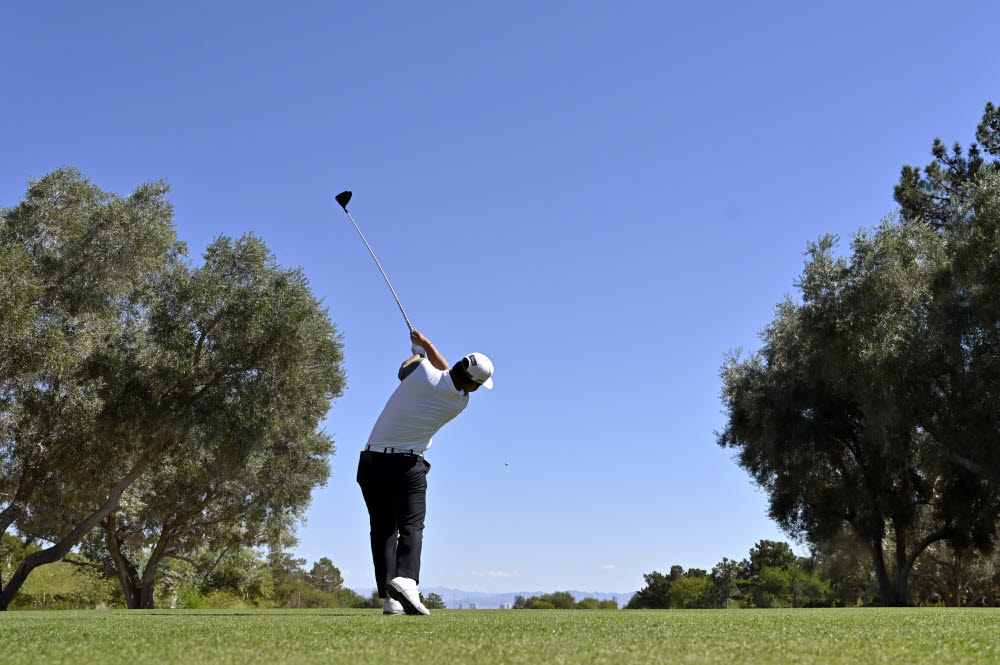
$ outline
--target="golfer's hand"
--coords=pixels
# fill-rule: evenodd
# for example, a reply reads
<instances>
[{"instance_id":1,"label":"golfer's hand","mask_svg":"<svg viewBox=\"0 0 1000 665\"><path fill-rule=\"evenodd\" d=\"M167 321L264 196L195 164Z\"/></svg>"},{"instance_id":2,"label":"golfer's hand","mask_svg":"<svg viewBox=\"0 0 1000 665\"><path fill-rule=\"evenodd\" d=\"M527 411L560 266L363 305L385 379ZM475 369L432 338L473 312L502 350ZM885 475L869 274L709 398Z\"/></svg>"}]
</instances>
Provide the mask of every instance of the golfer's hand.
<instances>
[{"instance_id":1,"label":"golfer's hand","mask_svg":"<svg viewBox=\"0 0 1000 665\"><path fill-rule=\"evenodd\" d=\"M420 346L424 348L424 349L428 349L431 343L426 337L417 330L412 330L410 336L411 342Z\"/></svg>"}]
</instances>

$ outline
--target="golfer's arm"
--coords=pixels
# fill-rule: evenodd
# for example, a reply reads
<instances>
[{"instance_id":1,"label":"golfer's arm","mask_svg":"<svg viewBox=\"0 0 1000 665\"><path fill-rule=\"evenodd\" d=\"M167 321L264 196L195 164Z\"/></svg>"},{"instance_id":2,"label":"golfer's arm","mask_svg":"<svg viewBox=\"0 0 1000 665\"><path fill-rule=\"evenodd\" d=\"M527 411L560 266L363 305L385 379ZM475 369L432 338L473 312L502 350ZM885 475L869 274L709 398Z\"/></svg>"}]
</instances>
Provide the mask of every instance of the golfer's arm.
<instances>
[{"instance_id":1,"label":"golfer's arm","mask_svg":"<svg viewBox=\"0 0 1000 665\"><path fill-rule=\"evenodd\" d=\"M434 345L433 343L429 343L424 347L427 354L427 358L436 369L443 371L449 371L451 367Z\"/></svg>"}]
</instances>

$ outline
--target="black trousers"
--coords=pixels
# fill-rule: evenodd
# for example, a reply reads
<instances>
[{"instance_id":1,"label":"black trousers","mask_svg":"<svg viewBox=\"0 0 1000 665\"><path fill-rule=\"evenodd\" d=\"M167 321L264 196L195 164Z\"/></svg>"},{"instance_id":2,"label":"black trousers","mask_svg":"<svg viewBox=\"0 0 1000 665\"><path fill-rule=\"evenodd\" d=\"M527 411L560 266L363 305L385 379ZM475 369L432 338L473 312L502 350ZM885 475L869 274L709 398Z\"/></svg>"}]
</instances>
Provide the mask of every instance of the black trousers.
<instances>
[{"instance_id":1,"label":"black trousers","mask_svg":"<svg viewBox=\"0 0 1000 665\"><path fill-rule=\"evenodd\" d=\"M431 465L421 457L413 455L382 453L362 451L357 476L370 516L372 553L379 597L386 597L387 582L397 576L410 578L419 583L420 562L426 505L427 475Z\"/></svg>"}]
</instances>

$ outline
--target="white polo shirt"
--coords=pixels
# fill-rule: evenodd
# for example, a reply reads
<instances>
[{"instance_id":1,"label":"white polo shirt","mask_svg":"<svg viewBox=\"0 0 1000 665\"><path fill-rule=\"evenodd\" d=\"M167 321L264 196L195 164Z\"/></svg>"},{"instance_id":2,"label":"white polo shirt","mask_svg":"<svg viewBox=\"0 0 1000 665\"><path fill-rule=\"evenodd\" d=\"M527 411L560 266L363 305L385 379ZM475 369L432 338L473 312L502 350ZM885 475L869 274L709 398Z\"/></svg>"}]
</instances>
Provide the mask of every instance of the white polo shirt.
<instances>
[{"instance_id":1,"label":"white polo shirt","mask_svg":"<svg viewBox=\"0 0 1000 665\"><path fill-rule=\"evenodd\" d=\"M420 359L402 369L401 374L410 371L389 399L373 428L367 444L373 446L408 449L421 453L431 446L433 434L465 409L469 401L469 394L455 387L449 372L438 370L426 359ZM411 370L413 364L418 365Z\"/></svg>"}]
</instances>

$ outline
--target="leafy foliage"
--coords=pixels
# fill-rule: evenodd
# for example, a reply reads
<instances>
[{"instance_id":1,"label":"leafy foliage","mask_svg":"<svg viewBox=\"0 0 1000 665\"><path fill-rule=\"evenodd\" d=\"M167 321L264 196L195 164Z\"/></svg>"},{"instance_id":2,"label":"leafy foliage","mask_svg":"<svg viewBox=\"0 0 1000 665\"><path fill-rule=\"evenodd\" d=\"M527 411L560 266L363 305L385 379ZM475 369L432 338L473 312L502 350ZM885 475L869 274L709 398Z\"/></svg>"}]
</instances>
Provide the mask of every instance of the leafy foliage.
<instances>
[{"instance_id":1,"label":"leafy foliage","mask_svg":"<svg viewBox=\"0 0 1000 665\"><path fill-rule=\"evenodd\" d=\"M670 591L673 582L683 576L684 568L676 565L671 567L669 575L665 575L656 571L644 575L646 586L641 589L632 597L625 609L666 609L671 607L671 598Z\"/></svg>"},{"instance_id":2,"label":"leafy foliage","mask_svg":"<svg viewBox=\"0 0 1000 665\"><path fill-rule=\"evenodd\" d=\"M1000 265L1000 179L995 163L986 163L975 149L963 160L957 147L951 158L936 141L935 159L922 179L906 168L896 194L904 213L854 237L849 258L835 257L836 239L827 235L809 246L809 259L799 283L801 303L788 299L777 307L774 319L762 335L764 348L746 358L734 353L723 368L723 397L729 417L718 444L738 450L738 461L769 494L771 516L790 533L820 544L849 529L869 551L883 602L899 604L911 603L909 575L925 548L942 541L955 548L988 551L995 536L1000 499L1000 427L1000 363L995 350L1000 347ZM995 154L997 109L989 104L978 137Z\"/></svg>"},{"instance_id":3,"label":"leafy foliage","mask_svg":"<svg viewBox=\"0 0 1000 665\"><path fill-rule=\"evenodd\" d=\"M312 488L328 478L332 440L316 426L344 385L340 336L301 271L281 268L260 239L248 235L235 241L221 236L207 248L202 266L189 265L174 232L164 183L145 184L126 199L99 190L70 168L31 183L25 200L0 216L0 267L6 268L2 289L20 308L0 330L4 370L0 404L0 498L8 504L0 515L0 533L12 526L55 544L24 559L0 594L2 608L33 567L58 560L100 524L104 539L92 536L84 549L118 574L130 607L151 607L159 566L167 557L184 557L202 547L254 546L286 539L308 504Z\"/></svg>"},{"instance_id":4,"label":"leafy foliage","mask_svg":"<svg viewBox=\"0 0 1000 665\"><path fill-rule=\"evenodd\" d=\"M594 598L585 598L577 602L570 592L554 592L547 594L543 594L539 596L533 596L526 598L522 596L516 596L512 609L618 609L617 601L599 601Z\"/></svg>"},{"instance_id":5,"label":"leafy foliage","mask_svg":"<svg viewBox=\"0 0 1000 665\"><path fill-rule=\"evenodd\" d=\"M1000 156L1000 109L991 102L986 104L984 114L976 132L977 143L973 142L966 151L957 141L949 151L940 139L934 139L931 152L935 160L921 169L910 165L903 166L899 184L894 188L894 195L901 208L904 218L910 222L922 221L938 228L951 226L969 198L971 189L980 176L986 176L1000 172L1000 164L996 161L987 161L982 153L996 157Z\"/></svg>"},{"instance_id":6,"label":"leafy foliage","mask_svg":"<svg viewBox=\"0 0 1000 665\"><path fill-rule=\"evenodd\" d=\"M427 609L447 609L443 599L439 594L433 593L429 593L425 598L421 593L420 596L421 600Z\"/></svg>"},{"instance_id":7,"label":"leafy foliage","mask_svg":"<svg viewBox=\"0 0 1000 665\"><path fill-rule=\"evenodd\" d=\"M6 607L34 567L59 560L114 506L123 491L167 448L178 441L174 415L149 399L166 388L158 379L156 349L143 343L145 314L156 296L156 285L183 255L185 247L175 239L165 183L144 184L126 198L100 191L73 169L61 169L30 183L25 198L14 208L0 210L0 289L6 297L0 332L0 490L0 534L16 523L21 532L38 535L55 544L29 554L0 586L0 608Z\"/></svg>"}]
</instances>

